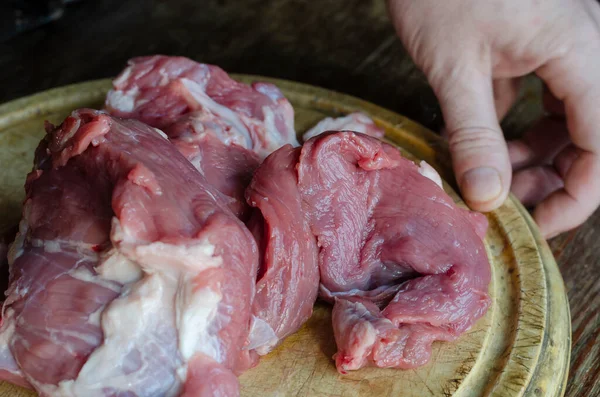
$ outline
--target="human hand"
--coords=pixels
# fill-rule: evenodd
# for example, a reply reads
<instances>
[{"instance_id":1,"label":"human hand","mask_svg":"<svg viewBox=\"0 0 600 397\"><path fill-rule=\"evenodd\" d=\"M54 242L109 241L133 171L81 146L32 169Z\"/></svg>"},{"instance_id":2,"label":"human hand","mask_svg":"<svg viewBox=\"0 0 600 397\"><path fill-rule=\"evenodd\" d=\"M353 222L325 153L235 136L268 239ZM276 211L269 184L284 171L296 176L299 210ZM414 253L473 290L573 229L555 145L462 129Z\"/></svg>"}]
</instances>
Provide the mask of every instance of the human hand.
<instances>
[{"instance_id":1,"label":"human hand","mask_svg":"<svg viewBox=\"0 0 600 397\"><path fill-rule=\"evenodd\" d=\"M389 11L395 27L406 49L426 75L440 103L445 120L454 169L462 194L471 208L482 211L491 211L503 203L510 189L527 205L536 205L534 217L545 237L549 238L583 223L600 204L600 64L600 5L594 0L450 0L442 2L434 0L388 0ZM521 140L506 144L498 121L508 110L516 97L518 78L535 71L549 89L544 102L550 115L539 123Z\"/></svg>"}]
</instances>

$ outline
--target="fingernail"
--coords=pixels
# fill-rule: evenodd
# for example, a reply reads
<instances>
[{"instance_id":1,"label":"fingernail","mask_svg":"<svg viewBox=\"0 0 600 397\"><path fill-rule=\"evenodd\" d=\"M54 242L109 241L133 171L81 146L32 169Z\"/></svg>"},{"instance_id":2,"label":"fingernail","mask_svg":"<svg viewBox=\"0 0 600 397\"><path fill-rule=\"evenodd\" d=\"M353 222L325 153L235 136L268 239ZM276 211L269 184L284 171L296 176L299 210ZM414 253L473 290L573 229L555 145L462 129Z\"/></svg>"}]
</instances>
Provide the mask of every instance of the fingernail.
<instances>
[{"instance_id":1,"label":"fingernail","mask_svg":"<svg viewBox=\"0 0 600 397\"><path fill-rule=\"evenodd\" d=\"M461 191L467 200L468 201L478 203L485 203L496 199L502 192L502 184L499 173L496 169L488 167L481 167L467 171L463 176L460 185Z\"/></svg>"}]
</instances>

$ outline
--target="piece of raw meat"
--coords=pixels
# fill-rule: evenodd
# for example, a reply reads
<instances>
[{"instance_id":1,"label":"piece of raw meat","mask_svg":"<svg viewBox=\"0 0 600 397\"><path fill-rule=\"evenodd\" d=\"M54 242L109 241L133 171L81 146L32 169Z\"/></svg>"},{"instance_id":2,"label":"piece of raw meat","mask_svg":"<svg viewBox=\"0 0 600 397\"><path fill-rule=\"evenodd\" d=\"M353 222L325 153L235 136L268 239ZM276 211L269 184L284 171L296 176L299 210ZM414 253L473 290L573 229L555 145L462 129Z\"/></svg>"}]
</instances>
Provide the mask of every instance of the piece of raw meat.
<instances>
[{"instance_id":1,"label":"piece of raw meat","mask_svg":"<svg viewBox=\"0 0 600 397\"><path fill-rule=\"evenodd\" d=\"M302 139L305 141L322 133L328 131L351 131L366 134L380 139L384 137L385 132L381 127L377 126L371 118L365 114L360 112L354 112L342 117L334 118L328 117L322 120L304 134Z\"/></svg>"},{"instance_id":2,"label":"piece of raw meat","mask_svg":"<svg viewBox=\"0 0 600 397\"><path fill-rule=\"evenodd\" d=\"M294 128L294 114L292 106L276 86L268 83L255 83L250 86L234 81L219 67L195 62L187 58L156 55L131 59L127 68L113 81L113 88L107 95L106 108L113 115L136 119L163 130L169 138L206 178L212 184L225 194L236 199L232 209L243 219L247 216L243 192L260 161L273 151L286 144L298 145Z\"/></svg>"},{"instance_id":3,"label":"piece of raw meat","mask_svg":"<svg viewBox=\"0 0 600 397\"><path fill-rule=\"evenodd\" d=\"M336 299L332 315L334 334L338 350L334 357L337 369L340 373L344 374L351 370L357 370L368 365L374 365L380 367L414 368L425 364L429 361L431 344L435 341L452 341L456 337L438 325L432 325L425 322L418 322L412 323L408 326L404 324L397 325L394 321L382 314L378 306L367 299L354 298L344 299Z\"/></svg>"},{"instance_id":4,"label":"piece of raw meat","mask_svg":"<svg viewBox=\"0 0 600 397\"><path fill-rule=\"evenodd\" d=\"M12 356L9 350L8 341L4 334L0 334L0 379L5 380L11 383L24 387L30 387L28 383L23 377ZM0 286L3 298L8 285L8 257L9 245L14 239L17 230L0 235L0 272L2 279Z\"/></svg>"},{"instance_id":5,"label":"piece of raw meat","mask_svg":"<svg viewBox=\"0 0 600 397\"><path fill-rule=\"evenodd\" d=\"M198 63L182 57L153 56L131 60L128 66L113 83L113 90L107 95L106 108L114 114L137 119L162 129L177 148L206 177L206 181L233 200L229 207L253 230L262 249L253 312L252 331L246 348L262 354L268 353L285 337L294 332L309 318L317 295L318 272L312 251L305 248L310 241L295 240L295 229L303 224L291 221L291 212L301 220L301 208L284 208L275 200L262 200L262 189L248 191L255 210L251 213L244 197L244 192L261 159L284 144L298 145L293 126L293 108L274 84L256 83L250 86L236 82L218 67ZM267 190L273 188L286 195L285 178L275 177L270 181ZM294 248L311 255L291 263L289 252ZM289 172L282 169L285 177Z\"/></svg>"},{"instance_id":6,"label":"piece of raw meat","mask_svg":"<svg viewBox=\"0 0 600 397\"><path fill-rule=\"evenodd\" d=\"M297 172L295 167L298 161L298 152L288 145L268 157L258 169L246 193L249 204L259 210L248 225L253 232L259 245L259 250L262 255L253 310L254 316L250 345L261 355L269 352L283 339L298 330L302 324L310 318L318 293L319 275L316 240L310 232L309 226L303 212L301 198L297 186Z\"/></svg>"},{"instance_id":7,"label":"piece of raw meat","mask_svg":"<svg viewBox=\"0 0 600 397\"><path fill-rule=\"evenodd\" d=\"M37 149L34 169L27 177L26 198L19 234L9 253L11 277L0 330L0 337L7 349L0 351L1 377L14 383L29 384L44 396L234 396L238 394L238 383L235 375L252 364L252 357L242 349L248 337L255 276L257 269L257 250L252 235L227 207L227 199L209 184L194 168L157 130L134 120L119 120L96 110L77 110L56 129L48 125L48 134Z\"/></svg>"},{"instance_id":8,"label":"piece of raw meat","mask_svg":"<svg viewBox=\"0 0 600 397\"><path fill-rule=\"evenodd\" d=\"M233 143L255 152L262 158L285 144L298 145L294 128L294 114L292 106L275 85L268 83L257 82L250 86L238 82L230 78L227 73L217 66L197 63L187 58L156 55L131 59L128 67L113 81L113 88L107 95L106 106L110 113L122 117L135 118L149 125L165 130L183 117L196 112L200 115L196 129L199 134L208 129L226 143Z\"/></svg>"},{"instance_id":9,"label":"piece of raw meat","mask_svg":"<svg viewBox=\"0 0 600 397\"><path fill-rule=\"evenodd\" d=\"M193 140L180 139L178 135L170 140L175 146L194 166L205 177L206 181L230 199L229 208L244 222L249 216L249 208L244 197L244 192L250 181L253 173L260 163L258 156L253 152L236 145L226 145L213 135L208 134L203 136L195 135ZM170 128L169 133L174 131ZM175 128L182 125L177 124Z\"/></svg>"},{"instance_id":10,"label":"piece of raw meat","mask_svg":"<svg viewBox=\"0 0 600 397\"><path fill-rule=\"evenodd\" d=\"M453 341L486 312L489 304L487 290L490 279L490 267L482 240L487 228L487 219L482 215L458 208L440 186L441 180L434 169L423 163L421 167L402 157L398 149L366 135L350 132L326 132L308 140L302 148L283 147L268 158L297 159L295 166L288 161L288 168L296 170L289 178L286 196L276 192L263 194L269 199L287 200L295 206L299 199L312 235L317 239L321 298L334 303L333 323L338 351L335 357L338 370L343 373L369 364L381 367L413 368L425 364L429 359L432 342L436 340ZM272 161L261 166L255 177L265 181L281 173Z\"/></svg>"}]
</instances>

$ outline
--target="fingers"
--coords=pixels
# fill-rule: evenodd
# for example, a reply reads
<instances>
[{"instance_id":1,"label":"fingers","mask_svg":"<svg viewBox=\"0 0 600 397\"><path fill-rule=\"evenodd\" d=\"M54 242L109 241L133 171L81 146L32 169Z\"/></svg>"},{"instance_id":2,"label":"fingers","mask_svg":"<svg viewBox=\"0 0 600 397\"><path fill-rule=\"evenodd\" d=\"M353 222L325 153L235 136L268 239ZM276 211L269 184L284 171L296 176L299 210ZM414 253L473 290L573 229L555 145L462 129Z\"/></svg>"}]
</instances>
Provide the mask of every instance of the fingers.
<instances>
[{"instance_id":1,"label":"fingers","mask_svg":"<svg viewBox=\"0 0 600 397\"><path fill-rule=\"evenodd\" d=\"M564 187L563 181L574 160L579 156L579 151L571 144L564 116L564 105L553 96L546 87L543 98L544 107L548 115L537 123L522 139L508 142L509 154L514 173L511 188L511 192L527 207L533 207L541 202L553 193Z\"/></svg>"},{"instance_id":2,"label":"fingers","mask_svg":"<svg viewBox=\"0 0 600 397\"><path fill-rule=\"evenodd\" d=\"M537 165L514 172L511 188L511 192L527 207L533 207L541 202L556 191L564 187L564 180L572 165L582 152L572 145L569 145L556 156L553 161L553 165Z\"/></svg>"},{"instance_id":3,"label":"fingers","mask_svg":"<svg viewBox=\"0 0 600 397\"><path fill-rule=\"evenodd\" d=\"M584 222L600 204L600 184L598 178L600 174L600 112L597 107L600 102L600 33L597 27L591 26L586 28L581 40L573 44L573 48L562 57L555 60L538 70L538 74L543 78L554 95L564 101L567 120L567 124L573 144L581 151L571 151L563 156L561 165L564 169L564 188L554 193L536 208L534 216L545 236L550 237L573 228Z\"/></svg>"},{"instance_id":4,"label":"fingers","mask_svg":"<svg viewBox=\"0 0 600 397\"><path fill-rule=\"evenodd\" d=\"M600 174L600 162L596 153L584 152L575 159L566 176L563 189L557 191L537 206L534 212L534 216L544 236L550 238L580 225L591 215L598 206L600 194L600 189L595 177Z\"/></svg>"},{"instance_id":5,"label":"fingers","mask_svg":"<svg viewBox=\"0 0 600 397\"><path fill-rule=\"evenodd\" d=\"M444 115L454 169L460 189L467 204L473 209L481 211L490 211L501 205L507 196L511 181L511 168L507 148L497 118L491 77L474 70L455 71L453 75L439 81L432 81L432 85L438 97Z\"/></svg>"},{"instance_id":6,"label":"fingers","mask_svg":"<svg viewBox=\"0 0 600 397\"><path fill-rule=\"evenodd\" d=\"M563 180L567 175L572 165L582 152L573 145L569 145L555 158L554 163L554 167L560 176Z\"/></svg>"},{"instance_id":7,"label":"fingers","mask_svg":"<svg viewBox=\"0 0 600 397\"><path fill-rule=\"evenodd\" d=\"M565 122L559 119L547 117L541 120L521 139L508 142L508 147L510 159L514 171L535 165L550 164L557 154L561 152L570 142L569 134Z\"/></svg>"},{"instance_id":8,"label":"fingers","mask_svg":"<svg viewBox=\"0 0 600 397\"><path fill-rule=\"evenodd\" d=\"M555 168L551 166L536 166L519 171L514 174L511 188L511 192L521 201L524 206L529 207L534 206L554 192L563 187L563 180L557 172Z\"/></svg>"},{"instance_id":9,"label":"fingers","mask_svg":"<svg viewBox=\"0 0 600 397\"><path fill-rule=\"evenodd\" d=\"M497 79L493 81L493 88L495 107L498 120L502 120L517 100L521 85L521 79L517 78L512 79Z\"/></svg>"}]
</instances>

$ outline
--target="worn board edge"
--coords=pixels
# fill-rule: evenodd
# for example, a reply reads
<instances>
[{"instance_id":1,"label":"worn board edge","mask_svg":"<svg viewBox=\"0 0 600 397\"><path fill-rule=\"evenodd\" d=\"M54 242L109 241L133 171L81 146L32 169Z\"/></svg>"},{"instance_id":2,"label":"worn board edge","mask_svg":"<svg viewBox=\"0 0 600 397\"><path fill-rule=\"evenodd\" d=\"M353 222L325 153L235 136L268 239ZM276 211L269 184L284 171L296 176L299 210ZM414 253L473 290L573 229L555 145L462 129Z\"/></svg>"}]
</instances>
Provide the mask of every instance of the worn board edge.
<instances>
[{"instance_id":1,"label":"worn board edge","mask_svg":"<svg viewBox=\"0 0 600 397\"><path fill-rule=\"evenodd\" d=\"M537 367L532 379L526 390L527 395L535 396L562 397L565 393L568 379L572 344L572 327L569 302L564 282L547 241L543 238L530 214L521 203L517 201L517 207L533 233L542 256L542 262L548 277L546 278L548 290L555 290L555 294L549 294L547 314L549 313L546 326L550 331L545 333L541 360L543 364ZM565 355L561 357L560 350L556 345L563 339L567 346ZM563 373L563 377L555 375Z\"/></svg>"}]
</instances>

